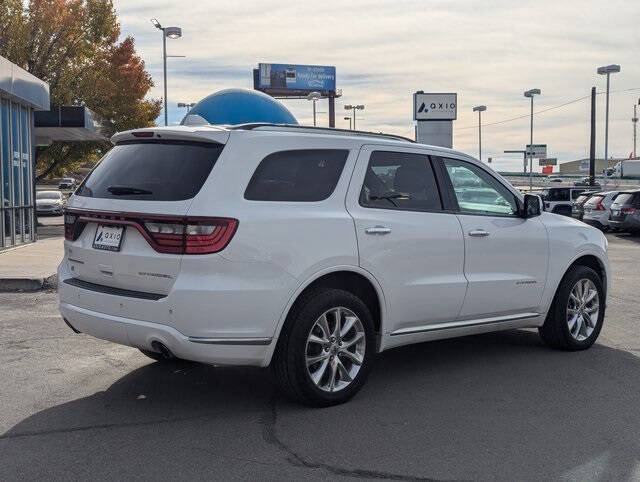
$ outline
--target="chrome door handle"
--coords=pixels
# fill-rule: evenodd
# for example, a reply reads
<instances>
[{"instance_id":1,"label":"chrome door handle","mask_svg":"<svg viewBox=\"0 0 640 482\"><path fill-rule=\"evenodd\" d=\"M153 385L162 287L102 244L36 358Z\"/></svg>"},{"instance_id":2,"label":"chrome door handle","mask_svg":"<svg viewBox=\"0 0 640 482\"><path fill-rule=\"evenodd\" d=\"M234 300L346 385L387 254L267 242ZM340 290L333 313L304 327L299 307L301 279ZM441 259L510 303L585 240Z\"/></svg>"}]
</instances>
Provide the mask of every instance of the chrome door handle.
<instances>
[{"instance_id":1,"label":"chrome door handle","mask_svg":"<svg viewBox=\"0 0 640 482\"><path fill-rule=\"evenodd\" d=\"M387 227L381 226L376 226L372 227L369 227L365 229L365 233L367 234L378 235L382 235L387 234L391 232L391 229Z\"/></svg>"},{"instance_id":2,"label":"chrome door handle","mask_svg":"<svg viewBox=\"0 0 640 482\"><path fill-rule=\"evenodd\" d=\"M479 237L484 237L489 236L490 233L482 229L474 229L476 230L471 230L468 234L470 235L468 236Z\"/></svg>"}]
</instances>

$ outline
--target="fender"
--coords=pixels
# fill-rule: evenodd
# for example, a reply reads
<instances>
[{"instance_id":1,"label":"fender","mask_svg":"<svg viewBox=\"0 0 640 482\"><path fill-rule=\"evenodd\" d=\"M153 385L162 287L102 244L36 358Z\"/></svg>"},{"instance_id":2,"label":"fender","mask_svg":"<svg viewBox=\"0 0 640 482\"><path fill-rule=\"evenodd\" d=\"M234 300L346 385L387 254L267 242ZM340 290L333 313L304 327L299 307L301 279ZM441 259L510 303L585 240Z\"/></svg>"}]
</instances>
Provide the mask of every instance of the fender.
<instances>
[{"instance_id":1,"label":"fender","mask_svg":"<svg viewBox=\"0 0 640 482\"><path fill-rule=\"evenodd\" d=\"M321 277L331 273L347 271L362 275L371 282L380 300L380 328L381 334L384 333L384 327L387 316L387 302L380 284L376 278L368 271L358 266L352 265L337 265L317 271L298 286L285 306L279 319L274 334L274 342L272 342L266 355L266 364L269 364L275 350L280 333L292 306L301 294L308 286Z\"/></svg>"},{"instance_id":2,"label":"fender","mask_svg":"<svg viewBox=\"0 0 640 482\"><path fill-rule=\"evenodd\" d=\"M559 285L570 266L578 259L585 256L592 256L596 258L603 268L605 275L604 285L605 289L605 297L609 290L611 281L610 270L606 254L596 245L592 245L583 247L574 253L574 256L565 264L560 272L560 276L549 277L548 286L549 288L553 288L552 291L545 290L543 302L545 307L544 313L546 314L550 308L551 304L559 286Z\"/></svg>"}]
</instances>

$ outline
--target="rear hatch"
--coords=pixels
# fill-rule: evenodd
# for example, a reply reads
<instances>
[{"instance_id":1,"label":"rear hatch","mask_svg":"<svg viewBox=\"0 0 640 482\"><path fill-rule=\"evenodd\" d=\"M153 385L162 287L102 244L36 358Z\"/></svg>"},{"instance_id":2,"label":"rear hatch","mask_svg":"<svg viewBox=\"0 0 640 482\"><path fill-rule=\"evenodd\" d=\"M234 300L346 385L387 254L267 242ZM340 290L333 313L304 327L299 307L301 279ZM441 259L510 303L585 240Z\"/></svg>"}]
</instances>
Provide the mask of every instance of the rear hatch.
<instances>
[{"instance_id":1,"label":"rear hatch","mask_svg":"<svg viewBox=\"0 0 640 482\"><path fill-rule=\"evenodd\" d=\"M198 140L170 139L163 131L162 138L138 138L129 136L119 142L109 151L76 191L70 200L65 213L66 258L75 283L82 282L123 290L164 295L168 294L179 272L182 255L186 253L202 254L215 251L219 244L236 227L229 224L229 220L210 218L189 219L187 215L192 200L204 185L224 147L224 143Z\"/></svg>"},{"instance_id":2,"label":"rear hatch","mask_svg":"<svg viewBox=\"0 0 640 482\"><path fill-rule=\"evenodd\" d=\"M640 207L640 192L621 192L615 198L611 206L611 221L623 222L627 215L637 213Z\"/></svg>"}]
</instances>

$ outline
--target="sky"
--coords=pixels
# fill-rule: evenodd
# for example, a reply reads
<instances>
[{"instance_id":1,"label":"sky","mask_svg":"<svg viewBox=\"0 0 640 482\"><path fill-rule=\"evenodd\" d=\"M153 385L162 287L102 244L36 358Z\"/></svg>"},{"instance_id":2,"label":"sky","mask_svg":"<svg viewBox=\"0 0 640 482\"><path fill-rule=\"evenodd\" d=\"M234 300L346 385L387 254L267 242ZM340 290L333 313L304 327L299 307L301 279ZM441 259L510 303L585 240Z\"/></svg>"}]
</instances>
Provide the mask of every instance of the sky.
<instances>
[{"instance_id":1,"label":"sky","mask_svg":"<svg viewBox=\"0 0 640 482\"><path fill-rule=\"evenodd\" d=\"M414 138L413 92L458 92L458 117L453 126L453 148L478 156L478 114L472 111L473 105L487 105L482 117L483 158L492 157L495 170L521 171L522 161L518 154L503 154L504 149L523 149L529 141L530 101L523 96L525 89L540 88L543 94L535 98L534 113L589 95L592 86L604 93L607 79L595 73L598 65L621 64L621 72L611 76L609 156L627 158L633 149L632 107L640 99L640 0L554 0L522 1L418 0L282 1L238 0L216 1L113 0L121 22L122 36L133 35L137 48L156 84L149 96L162 98L162 37L149 20L155 17L165 26L182 26L183 38L167 41L168 55L185 55L185 58L168 58L169 123L179 123L185 112L176 103L197 101L213 92L230 87L253 88L252 71L261 62L324 65L336 66L337 84L344 96L336 101L336 127L348 127L343 104L365 104L357 120L358 129L387 132ZM588 98L534 116L534 143L547 143L549 157L557 157L560 162L588 157L590 102ZM304 99L283 101L301 124L313 125L311 103ZM597 95L597 157L604 156L605 94ZM328 125L328 106L325 100L318 103L318 125ZM511 122L489 124L520 116L527 116Z\"/></svg>"}]
</instances>

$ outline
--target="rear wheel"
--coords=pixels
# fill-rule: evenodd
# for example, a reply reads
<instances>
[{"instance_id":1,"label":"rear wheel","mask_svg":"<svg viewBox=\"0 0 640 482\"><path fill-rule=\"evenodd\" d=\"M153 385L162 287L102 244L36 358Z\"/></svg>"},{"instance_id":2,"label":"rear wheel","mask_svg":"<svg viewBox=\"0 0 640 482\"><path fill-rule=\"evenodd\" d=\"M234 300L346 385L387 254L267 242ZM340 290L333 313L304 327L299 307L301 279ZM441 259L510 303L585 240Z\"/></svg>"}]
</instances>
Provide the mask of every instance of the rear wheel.
<instances>
[{"instance_id":1,"label":"rear wheel","mask_svg":"<svg viewBox=\"0 0 640 482\"><path fill-rule=\"evenodd\" d=\"M311 406L328 406L345 402L357 393L364 383L372 364L375 348L375 340L372 317L368 308L360 299L349 292L337 289L321 289L305 296L296 309L281 336L272 367L277 381L282 391L291 399Z\"/></svg>"},{"instance_id":2,"label":"rear wheel","mask_svg":"<svg viewBox=\"0 0 640 482\"><path fill-rule=\"evenodd\" d=\"M589 267L577 265L568 270L560 284L544 325L538 329L542 339L549 346L557 349L570 350L582 350L590 347L596 340L601 330L604 318L605 306L605 294L602 281L597 273Z\"/></svg>"}]
</instances>

